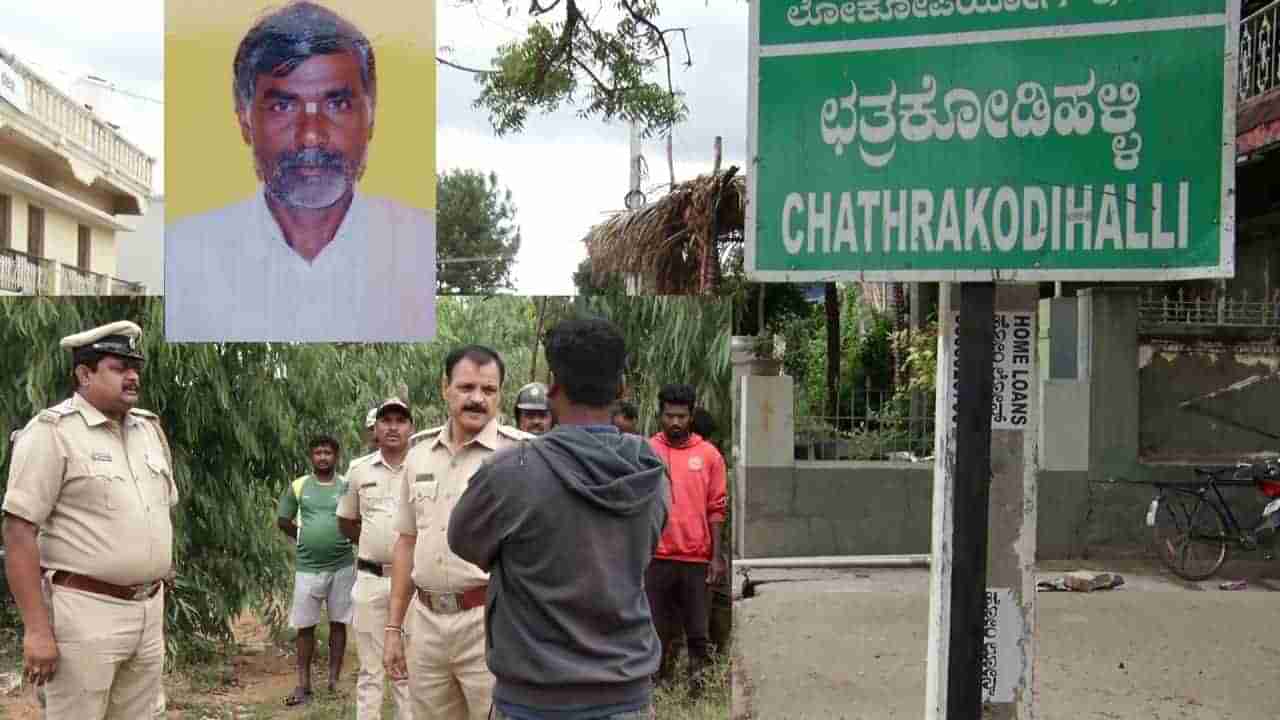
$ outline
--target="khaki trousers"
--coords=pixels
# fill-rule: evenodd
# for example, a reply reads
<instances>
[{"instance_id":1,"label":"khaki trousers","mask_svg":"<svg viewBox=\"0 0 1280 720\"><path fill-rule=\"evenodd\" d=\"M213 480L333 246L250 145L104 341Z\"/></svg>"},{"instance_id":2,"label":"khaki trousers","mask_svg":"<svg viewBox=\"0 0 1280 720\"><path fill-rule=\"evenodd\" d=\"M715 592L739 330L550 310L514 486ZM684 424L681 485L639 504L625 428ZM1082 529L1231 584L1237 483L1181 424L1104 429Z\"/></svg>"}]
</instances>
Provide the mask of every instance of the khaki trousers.
<instances>
[{"instance_id":1,"label":"khaki trousers","mask_svg":"<svg viewBox=\"0 0 1280 720\"><path fill-rule=\"evenodd\" d=\"M486 664L484 606L453 614L440 614L429 611L420 602L415 593L409 609L406 630L408 634L406 653L414 720L486 720L489 714L495 681Z\"/></svg>"},{"instance_id":2,"label":"khaki trousers","mask_svg":"<svg viewBox=\"0 0 1280 720\"><path fill-rule=\"evenodd\" d=\"M164 607L163 589L149 600L139 601L124 600L46 584L59 660L55 673L45 687L46 717L50 719L73 718L77 720L134 720L154 716L162 697L165 650L163 633Z\"/></svg>"},{"instance_id":3,"label":"khaki trousers","mask_svg":"<svg viewBox=\"0 0 1280 720\"><path fill-rule=\"evenodd\" d=\"M387 621L391 579L374 575L359 570L352 593L354 608L353 625L355 632L360 664L356 688L357 720L380 720L384 694L385 673L383 663L385 629ZM408 681L392 681L391 686L399 720L413 720Z\"/></svg>"}]
</instances>

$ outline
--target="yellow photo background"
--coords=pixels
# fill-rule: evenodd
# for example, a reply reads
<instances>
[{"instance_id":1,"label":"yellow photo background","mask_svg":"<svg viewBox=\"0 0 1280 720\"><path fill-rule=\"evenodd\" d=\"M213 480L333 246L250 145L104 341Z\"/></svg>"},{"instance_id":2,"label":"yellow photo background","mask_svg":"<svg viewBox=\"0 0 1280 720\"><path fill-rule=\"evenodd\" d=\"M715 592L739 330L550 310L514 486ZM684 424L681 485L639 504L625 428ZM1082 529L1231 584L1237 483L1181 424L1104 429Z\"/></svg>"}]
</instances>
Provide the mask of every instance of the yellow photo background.
<instances>
[{"instance_id":1,"label":"yellow photo background","mask_svg":"<svg viewBox=\"0 0 1280 720\"><path fill-rule=\"evenodd\" d=\"M241 39L264 12L288 4L277 0L166 0L165 93L166 223L221 207L248 198L258 187L251 150L242 140L234 113L232 62ZM417 208L435 209L435 131L436 109L434 0L403 2L383 0L319 0L323 4L348 19L369 38L375 53L378 90L374 132L369 147L366 173L358 188L365 195L389 197Z\"/></svg>"}]
</instances>

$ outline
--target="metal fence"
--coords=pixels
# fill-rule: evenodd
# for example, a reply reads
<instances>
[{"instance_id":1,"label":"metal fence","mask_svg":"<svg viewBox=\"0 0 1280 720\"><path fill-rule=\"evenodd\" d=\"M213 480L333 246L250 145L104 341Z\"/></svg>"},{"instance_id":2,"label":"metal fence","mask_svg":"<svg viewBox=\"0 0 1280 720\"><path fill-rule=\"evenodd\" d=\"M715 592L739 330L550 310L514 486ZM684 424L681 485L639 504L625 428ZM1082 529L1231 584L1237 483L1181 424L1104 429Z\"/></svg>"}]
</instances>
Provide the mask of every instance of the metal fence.
<instances>
[{"instance_id":1,"label":"metal fence","mask_svg":"<svg viewBox=\"0 0 1280 720\"><path fill-rule=\"evenodd\" d=\"M934 396L932 392L900 390L868 389L855 390L842 398L836 415L826 415L824 407L811 408L805 398L797 397L794 413L795 423L795 460L807 461L918 461L932 456L934 444Z\"/></svg>"},{"instance_id":2,"label":"metal fence","mask_svg":"<svg viewBox=\"0 0 1280 720\"><path fill-rule=\"evenodd\" d=\"M1174 295L1165 289L1151 288L1139 301L1139 325L1148 329L1159 327L1227 326L1260 328L1280 330L1280 290L1273 294L1271 298L1251 298L1246 290L1237 299L1216 293L1204 295L1193 295L1181 287Z\"/></svg>"},{"instance_id":3,"label":"metal fence","mask_svg":"<svg viewBox=\"0 0 1280 720\"><path fill-rule=\"evenodd\" d=\"M1239 42L1239 99L1241 103L1265 94L1280 87L1280 43L1280 35L1277 31L1277 25L1280 21L1280 0L1277 0L1246 17L1241 22Z\"/></svg>"}]
</instances>

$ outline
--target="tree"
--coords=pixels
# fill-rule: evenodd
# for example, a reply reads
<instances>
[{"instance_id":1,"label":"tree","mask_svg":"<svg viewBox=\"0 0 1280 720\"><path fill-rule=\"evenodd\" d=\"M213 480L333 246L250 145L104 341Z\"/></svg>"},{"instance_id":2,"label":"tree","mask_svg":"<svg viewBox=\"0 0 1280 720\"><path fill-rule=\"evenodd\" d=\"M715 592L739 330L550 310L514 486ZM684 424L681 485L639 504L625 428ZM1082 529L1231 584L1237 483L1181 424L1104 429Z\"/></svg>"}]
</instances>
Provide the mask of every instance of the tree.
<instances>
[{"instance_id":1,"label":"tree","mask_svg":"<svg viewBox=\"0 0 1280 720\"><path fill-rule=\"evenodd\" d=\"M274 526L275 502L287 482L306 471L309 437L322 431L336 436L343 448L342 466L361 451L359 435L367 409L392 392L407 392L416 424L423 429L443 423L445 414L440 392L443 357L453 347L474 342L495 348L503 356L507 377L500 406L509 416L517 389L534 374L534 356L542 353L539 332L578 309L603 315L620 325L632 354L629 375L651 430L659 383L688 381L698 386L707 406L728 428L728 303L664 298L581 298L582 308L569 299L505 296L443 298L437 305L437 339L427 344L165 344L162 299L46 298L0 302L0 373L8 390L0 393L0 432L18 430L36 413L68 396L71 374L70 353L57 347L60 337L115 320L131 319L145 329L141 347L147 359L142 378L142 406L159 414L172 449L180 502L173 512L177 587L168 597L166 625L172 658L188 659L231 637L231 623L244 609L258 609L274 622L282 621L292 574L289 545ZM7 485L10 447L0 442L0 486ZM545 380L545 363L538 359L536 376Z\"/></svg>"},{"instance_id":2,"label":"tree","mask_svg":"<svg viewBox=\"0 0 1280 720\"><path fill-rule=\"evenodd\" d=\"M491 172L487 175L473 170L454 170L438 175L437 250L438 254L437 293L441 295L466 294L491 294L500 289L512 289L511 271L521 240L519 228L514 225L516 210L509 190L499 190L497 175Z\"/></svg>"},{"instance_id":3,"label":"tree","mask_svg":"<svg viewBox=\"0 0 1280 720\"><path fill-rule=\"evenodd\" d=\"M618 273L613 273L598 281L594 280L591 260L589 256L581 262L572 277L577 293L584 296L591 295L611 295L622 296L626 295L622 275Z\"/></svg>"},{"instance_id":4,"label":"tree","mask_svg":"<svg viewBox=\"0 0 1280 720\"><path fill-rule=\"evenodd\" d=\"M826 320L827 351L826 356L827 371L826 375L827 391L827 416L834 418L839 416L840 349L841 345L840 320L840 300L836 282L824 283L824 304Z\"/></svg>"},{"instance_id":5,"label":"tree","mask_svg":"<svg viewBox=\"0 0 1280 720\"><path fill-rule=\"evenodd\" d=\"M732 427L731 364L729 340L732 307L729 298L701 298L677 296L635 297L598 295L576 298L578 310L608 317L619 326L627 340L630 359L627 377L630 398L637 406L641 428L648 432L656 432L658 411L657 394L662 385L673 383L693 384L698 392L698 404L712 414L718 427L727 434Z\"/></svg>"},{"instance_id":6,"label":"tree","mask_svg":"<svg viewBox=\"0 0 1280 720\"><path fill-rule=\"evenodd\" d=\"M687 116L687 108L672 80L671 66L677 37L684 42L685 65L692 64L684 28L665 28L658 26L659 0L615 0L606 4L613 12L597 12L595 5L584 11L577 0L500 0L508 15L528 3L528 13L535 21L525 38L499 47L491 70L475 70L445 63L475 73L482 90L474 105L489 112L491 124L498 135L522 131L530 111L552 112L563 104L580 104L578 115L606 120L620 119L637 123L646 137L665 133ZM663 83L647 79L654 71L662 71ZM486 0L463 0L470 4L480 4Z\"/></svg>"}]
</instances>

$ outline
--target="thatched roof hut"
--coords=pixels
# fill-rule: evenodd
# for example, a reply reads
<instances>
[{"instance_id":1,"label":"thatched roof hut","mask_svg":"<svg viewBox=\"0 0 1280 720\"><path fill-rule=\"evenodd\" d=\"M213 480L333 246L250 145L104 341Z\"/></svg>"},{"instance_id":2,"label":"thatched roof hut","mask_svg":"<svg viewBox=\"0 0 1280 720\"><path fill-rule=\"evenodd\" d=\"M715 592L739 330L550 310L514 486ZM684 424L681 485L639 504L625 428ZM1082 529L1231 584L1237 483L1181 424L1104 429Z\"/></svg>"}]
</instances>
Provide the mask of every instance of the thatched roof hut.
<instances>
[{"instance_id":1,"label":"thatched roof hut","mask_svg":"<svg viewBox=\"0 0 1280 720\"><path fill-rule=\"evenodd\" d=\"M735 166L726 170L676 185L667 195L637 210L622 212L592 228L585 238L594 282L613 273L635 273L641 277L646 292L661 294L704 294L715 292L722 270L721 263L727 244L742 242L747 185Z\"/></svg>"}]
</instances>

